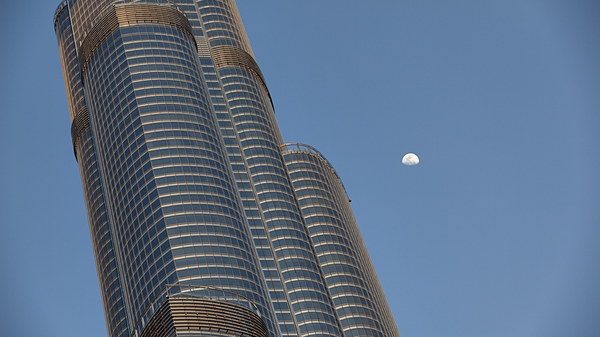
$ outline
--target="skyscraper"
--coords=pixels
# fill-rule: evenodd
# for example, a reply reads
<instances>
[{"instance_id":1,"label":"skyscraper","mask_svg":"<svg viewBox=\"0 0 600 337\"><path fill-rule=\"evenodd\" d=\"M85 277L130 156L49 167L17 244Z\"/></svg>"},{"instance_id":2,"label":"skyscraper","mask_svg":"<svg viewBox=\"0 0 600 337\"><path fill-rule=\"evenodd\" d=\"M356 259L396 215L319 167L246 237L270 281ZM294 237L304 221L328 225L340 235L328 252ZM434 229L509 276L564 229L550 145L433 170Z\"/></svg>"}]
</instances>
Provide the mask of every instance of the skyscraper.
<instances>
[{"instance_id":1,"label":"skyscraper","mask_svg":"<svg viewBox=\"0 0 600 337\"><path fill-rule=\"evenodd\" d=\"M275 120L274 109L264 76L256 64L234 0L118 0L64 0L56 11L54 25L58 40L72 124L71 131L74 151L80 170L109 336L347 336L400 336L355 221L341 180L329 162L316 150L304 144L285 144Z\"/></svg>"}]
</instances>

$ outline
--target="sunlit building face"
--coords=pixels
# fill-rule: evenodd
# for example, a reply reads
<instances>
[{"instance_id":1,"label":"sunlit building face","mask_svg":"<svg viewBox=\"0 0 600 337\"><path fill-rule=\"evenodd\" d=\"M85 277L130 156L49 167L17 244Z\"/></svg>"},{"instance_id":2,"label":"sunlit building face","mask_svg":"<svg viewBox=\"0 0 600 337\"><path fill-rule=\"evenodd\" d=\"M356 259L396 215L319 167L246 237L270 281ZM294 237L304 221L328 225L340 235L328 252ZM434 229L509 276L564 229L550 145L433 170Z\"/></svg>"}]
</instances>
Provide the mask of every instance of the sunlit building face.
<instances>
[{"instance_id":1,"label":"sunlit building face","mask_svg":"<svg viewBox=\"0 0 600 337\"><path fill-rule=\"evenodd\" d=\"M70 0L61 2L54 18L72 124L73 146L81 174L109 336L384 336L400 336L363 242L339 176L321 153L304 144L285 144L278 127L266 81L255 61L234 1L110 1Z\"/></svg>"}]
</instances>

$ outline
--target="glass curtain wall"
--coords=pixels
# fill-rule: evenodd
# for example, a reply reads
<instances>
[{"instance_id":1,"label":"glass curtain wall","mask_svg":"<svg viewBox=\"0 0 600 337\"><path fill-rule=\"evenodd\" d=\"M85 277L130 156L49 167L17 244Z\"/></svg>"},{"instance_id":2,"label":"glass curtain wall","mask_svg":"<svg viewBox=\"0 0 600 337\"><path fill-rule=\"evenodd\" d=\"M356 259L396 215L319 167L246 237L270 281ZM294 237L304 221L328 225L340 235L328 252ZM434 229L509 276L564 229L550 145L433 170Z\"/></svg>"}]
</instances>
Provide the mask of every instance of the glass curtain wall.
<instances>
[{"instance_id":1,"label":"glass curtain wall","mask_svg":"<svg viewBox=\"0 0 600 337\"><path fill-rule=\"evenodd\" d=\"M156 329L156 322L149 323L165 299L165 291L185 293L189 287L208 287L238 294L255 304L270 336L381 336L400 337L349 205L341 181L329 163L313 148L299 144L285 145L276 120L274 108L264 76L256 62L234 0L64 0L56 12L55 23L72 123L73 146L80 167L108 328L110 336L141 335L147 323Z\"/></svg>"}]
</instances>

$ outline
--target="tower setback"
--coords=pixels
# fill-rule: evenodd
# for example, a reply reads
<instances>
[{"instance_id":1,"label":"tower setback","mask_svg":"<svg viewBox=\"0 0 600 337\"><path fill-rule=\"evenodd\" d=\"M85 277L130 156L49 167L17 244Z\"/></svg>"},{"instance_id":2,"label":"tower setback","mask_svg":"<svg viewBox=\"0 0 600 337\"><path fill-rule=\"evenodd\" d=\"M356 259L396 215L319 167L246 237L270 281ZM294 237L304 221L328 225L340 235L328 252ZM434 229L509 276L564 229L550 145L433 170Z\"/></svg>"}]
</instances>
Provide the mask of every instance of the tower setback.
<instances>
[{"instance_id":1,"label":"tower setback","mask_svg":"<svg viewBox=\"0 0 600 337\"><path fill-rule=\"evenodd\" d=\"M54 20L70 112L73 147L80 170L109 337L184 336L299 336L359 336L396 337L400 336L354 218L341 180L331 165L317 150L305 144L284 144L265 79L254 58L234 0L118 0L65 0L59 5Z\"/></svg>"}]
</instances>

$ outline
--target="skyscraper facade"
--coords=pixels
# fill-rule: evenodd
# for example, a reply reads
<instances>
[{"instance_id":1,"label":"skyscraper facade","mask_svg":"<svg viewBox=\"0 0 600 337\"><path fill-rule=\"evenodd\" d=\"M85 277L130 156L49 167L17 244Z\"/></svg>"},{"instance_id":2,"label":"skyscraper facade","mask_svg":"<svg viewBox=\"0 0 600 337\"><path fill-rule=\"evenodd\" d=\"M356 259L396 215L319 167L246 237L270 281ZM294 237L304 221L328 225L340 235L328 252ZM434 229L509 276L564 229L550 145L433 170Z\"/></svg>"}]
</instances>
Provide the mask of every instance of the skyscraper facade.
<instances>
[{"instance_id":1,"label":"skyscraper facade","mask_svg":"<svg viewBox=\"0 0 600 337\"><path fill-rule=\"evenodd\" d=\"M377 336L400 337L355 220L341 180L329 162L317 150L305 144L285 144L275 118L274 109L264 76L257 65L233 0L118 0L65 0L59 5L54 18L70 112L73 147L80 170L109 336L128 336Z\"/></svg>"}]
</instances>

